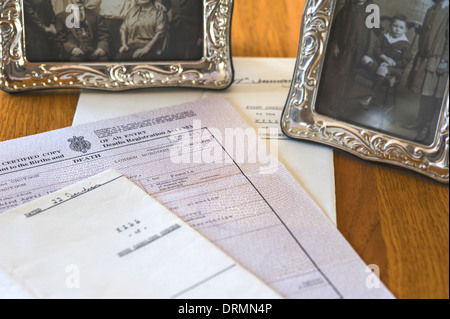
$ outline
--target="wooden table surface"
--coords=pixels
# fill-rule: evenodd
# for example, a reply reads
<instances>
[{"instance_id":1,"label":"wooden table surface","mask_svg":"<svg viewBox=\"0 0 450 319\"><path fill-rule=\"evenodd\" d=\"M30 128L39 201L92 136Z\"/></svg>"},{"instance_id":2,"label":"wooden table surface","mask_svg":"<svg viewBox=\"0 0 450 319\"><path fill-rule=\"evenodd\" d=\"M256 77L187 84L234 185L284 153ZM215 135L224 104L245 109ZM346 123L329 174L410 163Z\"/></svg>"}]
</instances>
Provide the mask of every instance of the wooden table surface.
<instances>
[{"instance_id":1,"label":"wooden table surface","mask_svg":"<svg viewBox=\"0 0 450 319\"><path fill-rule=\"evenodd\" d=\"M335 150L335 169L338 228L366 263L379 265L381 279L397 298L449 298L449 188L415 173L394 167L366 162L341 151ZM266 57L297 57L301 20L305 0L235 0L232 33L232 48L234 56ZM80 91L57 91L22 95L9 95L0 91L0 141L16 138L69 126L72 122Z\"/></svg>"}]
</instances>

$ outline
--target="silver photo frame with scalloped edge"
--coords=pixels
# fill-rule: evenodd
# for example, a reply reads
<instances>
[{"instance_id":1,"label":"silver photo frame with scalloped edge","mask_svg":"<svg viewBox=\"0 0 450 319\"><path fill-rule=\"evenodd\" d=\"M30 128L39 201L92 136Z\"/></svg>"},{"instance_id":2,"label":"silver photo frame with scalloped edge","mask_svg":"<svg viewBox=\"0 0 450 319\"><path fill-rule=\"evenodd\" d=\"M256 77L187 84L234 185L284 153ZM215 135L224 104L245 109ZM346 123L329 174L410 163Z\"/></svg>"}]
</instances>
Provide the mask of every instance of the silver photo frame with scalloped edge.
<instances>
[{"instance_id":1,"label":"silver photo frame with scalloped edge","mask_svg":"<svg viewBox=\"0 0 450 319\"><path fill-rule=\"evenodd\" d=\"M163 3L170 7L159 6L156 11L150 12L132 7L119 17L110 15L120 12L109 12L114 6L105 6L105 13L101 12L102 1L66 0L56 1L52 0L40 1L33 8L33 0L0 0L0 28L1 32L0 45L1 56L0 67L0 89L12 93L41 89L92 89L116 91L145 88L169 88L176 87L221 90L230 86L234 78L230 39L233 0L210 0L182 1L156 0L158 4ZM57 9L63 1L82 3L80 13L65 7ZM189 6L195 2L201 4L195 8L181 8L173 6ZM138 3L156 2L138 0L130 6L138 6ZM190 37L196 29L200 37L194 38ZM42 3L50 7L47 14ZM140 25L139 31L133 29L136 25ZM130 53L127 57L118 53ZM143 26L141 21L150 21ZM78 46L73 42L79 38ZM48 17L54 13L53 20Z\"/></svg>"},{"instance_id":2,"label":"silver photo frame with scalloped edge","mask_svg":"<svg viewBox=\"0 0 450 319\"><path fill-rule=\"evenodd\" d=\"M299 50L291 87L281 119L282 130L290 138L321 143L340 149L367 160L396 165L425 175L440 182L449 183L449 99L448 68L448 0L417 0L413 6L410 0L391 1L375 0L307 0L302 22Z\"/></svg>"}]
</instances>

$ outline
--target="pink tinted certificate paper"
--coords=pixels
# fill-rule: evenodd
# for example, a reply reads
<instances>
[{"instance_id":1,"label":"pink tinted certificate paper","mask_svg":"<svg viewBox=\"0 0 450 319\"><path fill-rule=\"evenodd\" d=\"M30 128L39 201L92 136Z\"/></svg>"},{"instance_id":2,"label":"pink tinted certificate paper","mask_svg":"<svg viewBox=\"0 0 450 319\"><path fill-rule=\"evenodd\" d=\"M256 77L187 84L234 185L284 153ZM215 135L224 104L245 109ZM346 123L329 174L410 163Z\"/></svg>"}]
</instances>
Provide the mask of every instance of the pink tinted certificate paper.
<instances>
[{"instance_id":1,"label":"pink tinted certificate paper","mask_svg":"<svg viewBox=\"0 0 450 319\"><path fill-rule=\"evenodd\" d=\"M216 97L182 105L72 127L0 143L0 211L4 211L67 186L111 168L117 169L206 237L234 259L286 298L393 298L391 294L364 263L317 205L280 162L273 156L269 156L266 142L256 138L256 134L225 99Z\"/></svg>"}]
</instances>

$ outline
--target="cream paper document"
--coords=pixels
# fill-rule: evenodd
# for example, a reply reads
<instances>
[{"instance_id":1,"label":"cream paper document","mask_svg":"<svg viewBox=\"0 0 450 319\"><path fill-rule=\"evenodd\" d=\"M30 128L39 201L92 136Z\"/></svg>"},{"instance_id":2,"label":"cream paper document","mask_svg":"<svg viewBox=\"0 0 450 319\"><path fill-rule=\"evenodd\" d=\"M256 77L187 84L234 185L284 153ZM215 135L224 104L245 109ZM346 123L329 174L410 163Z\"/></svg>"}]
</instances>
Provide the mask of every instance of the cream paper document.
<instances>
[{"instance_id":1,"label":"cream paper document","mask_svg":"<svg viewBox=\"0 0 450 319\"><path fill-rule=\"evenodd\" d=\"M126 298L235 299L278 299L279 295L221 251L197 232L117 171L109 170L100 174L9 211L0 215L0 266L24 291L22 295L29 294L30 298ZM0 298L18 297L17 294L0 294Z\"/></svg>"},{"instance_id":2,"label":"cream paper document","mask_svg":"<svg viewBox=\"0 0 450 319\"><path fill-rule=\"evenodd\" d=\"M296 58L248 58L234 57L233 61L235 70L235 80L232 86L224 91L211 91L186 89L168 90L163 89L113 93L93 91L85 91L81 93L73 123L73 125L82 124L155 109L199 100L206 97L214 95L226 98L239 114L254 128L258 130L262 138L275 137L278 141L278 158L333 222L336 226L336 209L333 152L331 148L322 145L287 139L281 131L280 126L281 115L288 96L295 66Z\"/></svg>"},{"instance_id":3,"label":"cream paper document","mask_svg":"<svg viewBox=\"0 0 450 319\"><path fill-rule=\"evenodd\" d=\"M224 98L214 97L195 102L72 127L0 143L0 211L4 211L111 168L120 171L248 270L286 298L387 298L392 296L382 284L372 283L376 278L304 189L274 155L268 153L266 141L259 140L255 133Z\"/></svg>"}]
</instances>

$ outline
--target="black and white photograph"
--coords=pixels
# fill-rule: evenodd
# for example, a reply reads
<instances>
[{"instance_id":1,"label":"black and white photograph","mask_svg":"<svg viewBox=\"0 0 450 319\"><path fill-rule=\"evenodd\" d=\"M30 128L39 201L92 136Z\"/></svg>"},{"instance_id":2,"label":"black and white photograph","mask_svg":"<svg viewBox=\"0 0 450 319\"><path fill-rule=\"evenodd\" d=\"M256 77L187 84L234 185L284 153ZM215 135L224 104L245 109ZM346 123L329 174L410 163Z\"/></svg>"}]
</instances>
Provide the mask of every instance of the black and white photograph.
<instances>
[{"instance_id":1,"label":"black and white photograph","mask_svg":"<svg viewBox=\"0 0 450 319\"><path fill-rule=\"evenodd\" d=\"M330 32L315 108L316 113L395 137L425 145L431 145L435 139L441 113L448 96L449 64L449 0L338 0Z\"/></svg>"},{"instance_id":2,"label":"black and white photograph","mask_svg":"<svg viewBox=\"0 0 450 319\"><path fill-rule=\"evenodd\" d=\"M196 61L202 59L204 48L204 0L23 0L25 58L30 62L106 62L117 61L124 62L147 61Z\"/></svg>"}]
</instances>

